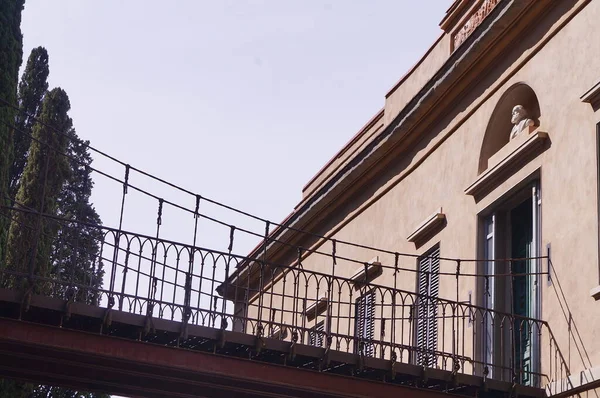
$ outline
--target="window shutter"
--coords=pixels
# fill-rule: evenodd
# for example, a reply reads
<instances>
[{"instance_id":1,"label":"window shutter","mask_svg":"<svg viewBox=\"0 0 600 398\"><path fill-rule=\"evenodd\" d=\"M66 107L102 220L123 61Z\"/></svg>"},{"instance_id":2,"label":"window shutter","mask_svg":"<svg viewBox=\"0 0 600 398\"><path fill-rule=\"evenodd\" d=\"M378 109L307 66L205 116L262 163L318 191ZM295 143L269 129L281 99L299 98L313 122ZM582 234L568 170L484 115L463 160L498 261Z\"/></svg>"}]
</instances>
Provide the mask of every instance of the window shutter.
<instances>
[{"instance_id":1,"label":"window shutter","mask_svg":"<svg viewBox=\"0 0 600 398\"><path fill-rule=\"evenodd\" d=\"M365 304L365 333L364 337L365 341L365 356L373 356L374 350L374 346L373 341L374 337L375 317L375 293L370 291L365 297L364 306Z\"/></svg>"},{"instance_id":2,"label":"window shutter","mask_svg":"<svg viewBox=\"0 0 600 398\"><path fill-rule=\"evenodd\" d=\"M359 346L362 341L364 350L364 355L369 356L373 356L374 352L374 346L373 341L375 333L375 293L371 291L358 298L355 305L356 310L355 314L355 333L356 341L355 352L360 353Z\"/></svg>"},{"instance_id":3,"label":"window shutter","mask_svg":"<svg viewBox=\"0 0 600 398\"><path fill-rule=\"evenodd\" d=\"M321 321L312 328L309 332L309 345L318 346L316 347L321 347L323 346L324 338L324 323L325 322Z\"/></svg>"},{"instance_id":4,"label":"window shutter","mask_svg":"<svg viewBox=\"0 0 600 398\"><path fill-rule=\"evenodd\" d=\"M418 285L417 313L416 338L417 354L416 356L418 365L433 367L436 363L437 337L437 298L439 295L439 277L440 269L439 248L437 248L423 257L419 262Z\"/></svg>"},{"instance_id":5,"label":"window shutter","mask_svg":"<svg viewBox=\"0 0 600 398\"><path fill-rule=\"evenodd\" d=\"M417 324L416 329L417 360L417 365L423 365L424 355L423 351L426 347L427 337L427 300L426 296L428 292L428 284L429 274L426 270L426 265L422 259L419 265L418 282L418 288L417 309L416 320Z\"/></svg>"}]
</instances>

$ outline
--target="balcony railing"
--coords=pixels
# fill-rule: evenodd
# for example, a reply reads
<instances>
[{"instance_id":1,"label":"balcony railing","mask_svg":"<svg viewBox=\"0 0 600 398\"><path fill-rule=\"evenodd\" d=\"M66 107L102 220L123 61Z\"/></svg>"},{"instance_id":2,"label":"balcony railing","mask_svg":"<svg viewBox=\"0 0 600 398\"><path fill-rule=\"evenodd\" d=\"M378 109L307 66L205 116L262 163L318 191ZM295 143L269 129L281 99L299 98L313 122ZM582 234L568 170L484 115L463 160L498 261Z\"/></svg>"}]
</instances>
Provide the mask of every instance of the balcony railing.
<instances>
[{"instance_id":1,"label":"balcony railing","mask_svg":"<svg viewBox=\"0 0 600 398\"><path fill-rule=\"evenodd\" d=\"M110 311L142 315L148 320L161 319L181 323L182 333L175 345L186 339L186 325L196 325L256 338L258 351L262 341L279 342L292 355L299 346L316 348L320 370L334 353L346 353L344 361L353 362L359 374L378 364L400 369L403 364L417 368L422 382L432 370L516 384L540 387L564 380L570 371L547 322L515 314L510 300L491 309L479 304L499 279L508 292L516 277L532 281L550 273L549 259L542 258L498 260L495 275L486 275L482 260L439 258L439 272L424 275L427 283L440 286L436 294L415 294L419 257L320 235L285 224L274 223L177 186L84 144L103 168L79 161L37 137L5 123L16 134L24 135L39 147L43 170L39 170L37 205L31 207L0 191L0 217L21 235L13 234L11 248L1 248L0 287L22 292L22 311L26 311L30 296L47 297L63 300L66 306L80 303ZM58 216L51 205L57 198L46 198L50 165L60 158L77 166L80 173L93 178L113 216L111 228L92 223L77 210L83 208L86 197L75 198L75 211ZM547 259L546 271L518 274L515 262L530 261L538 266L529 269L540 270ZM66 134L28 115L54 134ZM259 243L250 256L235 254L249 252L246 244ZM19 108L0 99L0 106L22 112Z\"/></svg>"},{"instance_id":2,"label":"balcony railing","mask_svg":"<svg viewBox=\"0 0 600 398\"><path fill-rule=\"evenodd\" d=\"M330 257L345 277L332 272L319 272L307 269L302 264L280 265L265 260L202 248L96 225L87 225L87 238L98 239L99 249L82 268L81 253L75 250L65 250L71 255L62 259L59 249L52 258L51 269L60 271L41 274L34 268L34 257L21 264L5 264L0 273L2 287L22 290L27 294L42 295L146 316L252 335L259 339L275 339L295 345L318 345L324 356L333 351L355 354L359 364L368 364L368 357L459 374L476 375L484 378L537 387L542 387L567 377L570 371L547 322L441 297L449 292L444 287L444 280L455 282L450 290L454 292L458 278L456 273L440 271L440 297L422 295L396 287L406 282L408 271L401 272L400 267L377 264L379 271L375 281L369 263L364 264L363 280L354 272L343 271L342 258ZM82 228L78 223L17 207L10 211L26 213L30 226L41 219L50 230L59 231L54 245L74 249L76 242L59 241L61 236L74 236L66 231ZM482 281L478 286L484 291L490 275L466 275ZM92 276L104 269L104 287ZM36 241L27 241L27 252L34 256ZM454 267L457 260L441 259ZM510 274L510 281L520 275Z\"/></svg>"}]
</instances>

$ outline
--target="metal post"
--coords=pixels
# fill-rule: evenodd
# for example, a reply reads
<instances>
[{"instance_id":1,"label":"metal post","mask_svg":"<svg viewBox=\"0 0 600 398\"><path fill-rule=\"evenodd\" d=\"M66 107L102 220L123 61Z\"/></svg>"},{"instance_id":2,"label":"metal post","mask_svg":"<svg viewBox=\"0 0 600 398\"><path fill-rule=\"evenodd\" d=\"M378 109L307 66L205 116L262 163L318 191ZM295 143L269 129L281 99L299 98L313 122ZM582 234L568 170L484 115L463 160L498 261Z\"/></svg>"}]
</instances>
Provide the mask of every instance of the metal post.
<instances>
[{"instance_id":1,"label":"metal post","mask_svg":"<svg viewBox=\"0 0 600 398\"><path fill-rule=\"evenodd\" d=\"M120 244L120 240L122 232L122 227L124 215L124 211L125 199L128 192L128 183L130 171L130 165L126 163L125 168L125 175L123 183L122 198L121 203L119 223L119 227L116 234L114 247L113 250L113 257L111 271L111 276L109 284L109 307L112 307L114 304L114 293L116 273Z\"/></svg>"}]
</instances>

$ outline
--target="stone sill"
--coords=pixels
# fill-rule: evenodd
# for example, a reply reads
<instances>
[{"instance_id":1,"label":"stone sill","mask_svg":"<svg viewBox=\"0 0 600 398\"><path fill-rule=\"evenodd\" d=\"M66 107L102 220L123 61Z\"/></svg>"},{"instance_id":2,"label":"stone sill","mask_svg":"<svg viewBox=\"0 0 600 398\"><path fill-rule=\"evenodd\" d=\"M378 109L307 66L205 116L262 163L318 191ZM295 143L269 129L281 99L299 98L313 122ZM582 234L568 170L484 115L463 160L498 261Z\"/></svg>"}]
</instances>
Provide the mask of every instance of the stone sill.
<instances>
[{"instance_id":1,"label":"stone sill","mask_svg":"<svg viewBox=\"0 0 600 398\"><path fill-rule=\"evenodd\" d=\"M288 332L287 334L287 329L284 325L282 329L278 326L274 328L270 336L269 337L274 339L281 340L287 338Z\"/></svg>"},{"instance_id":2,"label":"stone sill","mask_svg":"<svg viewBox=\"0 0 600 398\"><path fill-rule=\"evenodd\" d=\"M327 304L328 302L327 298L323 296L324 297L321 297L310 305L306 309L304 314L308 321L310 321L314 319L319 315L327 308Z\"/></svg>"},{"instance_id":3,"label":"stone sill","mask_svg":"<svg viewBox=\"0 0 600 398\"><path fill-rule=\"evenodd\" d=\"M381 274L382 270L382 265L379 261L379 256L377 256L356 271L354 275L350 279L354 284L356 289L361 286L369 282L375 277Z\"/></svg>"},{"instance_id":4,"label":"stone sill","mask_svg":"<svg viewBox=\"0 0 600 398\"><path fill-rule=\"evenodd\" d=\"M580 98L582 102L589 103L596 112L600 107L600 82L598 82L584 94Z\"/></svg>"},{"instance_id":5,"label":"stone sill","mask_svg":"<svg viewBox=\"0 0 600 398\"><path fill-rule=\"evenodd\" d=\"M514 170L518 168L539 154L543 149L544 145L548 139L548 134L540 131L533 131L527 135L523 134L509 142L509 143L489 159L489 164L488 169L478 176L476 180L465 190L466 194L471 195L477 198L487 193L512 174Z\"/></svg>"},{"instance_id":6,"label":"stone sill","mask_svg":"<svg viewBox=\"0 0 600 398\"><path fill-rule=\"evenodd\" d=\"M443 224L446 218L443 212L441 207L439 210L434 213L421 223L407 238L408 242L416 243L422 240L424 237L429 235L435 230Z\"/></svg>"},{"instance_id":7,"label":"stone sill","mask_svg":"<svg viewBox=\"0 0 600 398\"><path fill-rule=\"evenodd\" d=\"M600 285L598 285L590 290L590 296L596 300L596 301L600 300Z\"/></svg>"}]
</instances>

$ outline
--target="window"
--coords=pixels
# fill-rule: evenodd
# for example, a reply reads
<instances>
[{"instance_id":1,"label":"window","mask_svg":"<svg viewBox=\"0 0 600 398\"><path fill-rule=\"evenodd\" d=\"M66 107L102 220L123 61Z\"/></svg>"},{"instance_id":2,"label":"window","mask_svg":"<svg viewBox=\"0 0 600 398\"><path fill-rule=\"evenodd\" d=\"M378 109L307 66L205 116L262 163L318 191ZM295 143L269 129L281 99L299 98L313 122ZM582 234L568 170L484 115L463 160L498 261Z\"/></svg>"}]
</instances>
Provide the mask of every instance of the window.
<instances>
[{"instance_id":1,"label":"window","mask_svg":"<svg viewBox=\"0 0 600 398\"><path fill-rule=\"evenodd\" d=\"M539 333L532 332L530 323L523 322L523 319L539 319L541 301L539 283L540 262L538 258L540 251L541 193L539 181L535 180L517 191L508 193L500 204L492 209L492 213L481 218L483 262L479 270L486 278L479 278L478 304L488 311L478 311L477 325L479 337L478 360L482 362L480 368L482 372L487 371L487 377L493 379L509 379L508 369L520 369L517 379L518 384L534 386L539 384L540 354ZM502 315L509 312L515 317L508 319ZM502 274L506 277L494 277Z\"/></svg>"},{"instance_id":2,"label":"window","mask_svg":"<svg viewBox=\"0 0 600 398\"><path fill-rule=\"evenodd\" d=\"M324 321L322 321L318 323L309 331L309 345L320 347L323 347L324 337Z\"/></svg>"},{"instance_id":3,"label":"window","mask_svg":"<svg viewBox=\"0 0 600 398\"><path fill-rule=\"evenodd\" d=\"M360 354L361 344L364 356L373 356L374 350L374 346L373 342L374 336L375 312L375 295L374 291L370 291L357 299L355 303L355 336L356 340L355 347L355 352Z\"/></svg>"},{"instance_id":4,"label":"window","mask_svg":"<svg viewBox=\"0 0 600 398\"><path fill-rule=\"evenodd\" d=\"M437 299L439 292L440 252L438 246L419 259L417 279L418 277L418 292L416 318L416 326L415 337L417 350L416 355L416 363L421 366L433 367L436 363L437 337Z\"/></svg>"},{"instance_id":5,"label":"window","mask_svg":"<svg viewBox=\"0 0 600 398\"><path fill-rule=\"evenodd\" d=\"M495 251L496 239L496 214L494 213L484 219L484 225L485 240L484 249L484 257L486 261L483 263L484 267L484 275L492 275L492 280L489 277L479 282L485 284L482 287L482 303L484 308L492 310L497 309L494 301L496 296L495 292L497 280L493 277L496 273L496 255ZM493 313L487 311L484 313L483 332L483 360L485 364L492 364L494 356L494 330ZM487 373L490 378L494 377L494 368L491 366Z\"/></svg>"}]
</instances>

